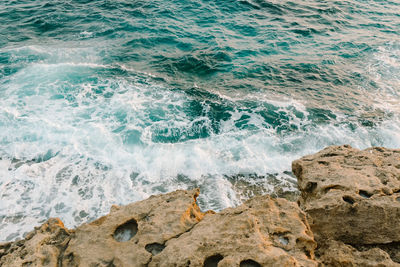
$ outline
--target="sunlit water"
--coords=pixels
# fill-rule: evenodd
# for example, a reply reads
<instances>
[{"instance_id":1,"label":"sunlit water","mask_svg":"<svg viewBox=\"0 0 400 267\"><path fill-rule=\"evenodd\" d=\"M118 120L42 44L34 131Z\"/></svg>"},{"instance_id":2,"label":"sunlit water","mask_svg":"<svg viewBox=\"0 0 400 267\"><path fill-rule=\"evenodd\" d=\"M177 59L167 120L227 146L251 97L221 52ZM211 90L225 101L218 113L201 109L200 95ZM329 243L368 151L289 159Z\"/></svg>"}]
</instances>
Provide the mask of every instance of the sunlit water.
<instances>
[{"instance_id":1,"label":"sunlit water","mask_svg":"<svg viewBox=\"0 0 400 267\"><path fill-rule=\"evenodd\" d=\"M14 240L50 217L60 217L69 228L107 213L112 204L124 204L146 198L150 195L184 188L200 187L202 192L199 202L203 209L220 209L238 204L255 194L267 193L282 195L296 191L296 180L291 173L291 161L329 145L346 143L359 148L371 146L400 147L400 1L328 1L206 0L186 1L104 0L98 1L68 0L4 0L0 5L0 240Z\"/></svg>"}]
</instances>

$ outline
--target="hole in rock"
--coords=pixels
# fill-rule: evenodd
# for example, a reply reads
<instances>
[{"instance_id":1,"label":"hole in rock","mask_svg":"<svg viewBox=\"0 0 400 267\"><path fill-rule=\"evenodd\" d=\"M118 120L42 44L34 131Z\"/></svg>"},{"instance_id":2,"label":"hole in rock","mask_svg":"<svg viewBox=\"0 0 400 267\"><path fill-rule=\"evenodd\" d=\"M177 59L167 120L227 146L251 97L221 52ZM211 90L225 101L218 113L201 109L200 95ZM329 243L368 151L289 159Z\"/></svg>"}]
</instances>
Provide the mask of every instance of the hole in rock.
<instances>
[{"instance_id":1,"label":"hole in rock","mask_svg":"<svg viewBox=\"0 0 400 267\"><path fill-rule=\"evenodd\" d=\"M343 196L343 200L348 203L350 204L354 204L355 202L355 201L352 197L348 196Z\"/></svg>"},{"instance_id":2,"label":"hole in rock","mask_svg":"<svg viewBox=\"0 0 400 267\"><path fill-rule=\"evenodd\" d=\"M289 238L285 235L288 233L274 233L274 238L275 242L281 244L279 245L287 246L289 243Z\"/></svg>"},{"instance_id":3,"label":"hole in rock","mask_svg":"<svg viewBox=\"0 0 400 267\"><path fill-rule=\"evenodd\" d=\"M338 153L327 153L325 154L324 154L320 157L333 157L341 155Z\"/></svg>"},{"instance_id":4,"label":"hole in rock","mask_svg":"<svg viewBox=\"0 0 400 267\"><path fill-rule=\"evenodd\" d=\"M147 244L145 247L145 249L149 252L154 256L162 252L162 250L166 247L162 244L156 243L150 243L152 244Z\"/></svg>"},{"instance_id":5,"label":"hole in rock","mask_svg":"<svg viewBox=\"0 0 400 267\"><path fill-rule=\"evenodd\" d=\"M287 237L283 236L279 236L278 239L281 244L285 246L288 245L289 241L289 239Z\"/></svg>"},{"instance_id":6,"label":"hole in rock","mask_svg":"<svg viewBox=\"0 0 400 267\"><path fill-rule=\"evenodd\" d=\"M324 190L325 193L329 192L331 190L344 190L344 187L339 185L330 185L332 186L327 186Z\"/></svg>"},{"instance_id":7,"label":"hole in rock","mask_svg":"<svg viewBox=\"0 0 400 267\"><path fill-rule=\"evenodd\" d=\"M132 219L121 225L116 229L113 235L114 239L119 242L124 242L128 241L134 236L135 236L138 230L138 225L136 221L137 220Z\"/></svg>"},{"instance_id":8,"label":"hole in rock","mask_svg":"<svg viewBox=\"0 0 400 267\"><path fill-rule=\"evenodd\" d=\"M364 190L360 190L359 193L359 195L365 198L370 198L373 194L370 193Z\"/></svg>"},{"instance_id":9,"label":"hole in rock","mask_svg":"<svg viewBox=\"0 0 400 267\"><path fill-rule=\"evenodd\" d=\"M218 254L211 256L205 259L204 263L204 267L217 267L219 262L223 259L223 256L219 254Z\"/></svg>"},{"instance_id":10,"label":"hole in rock","mask_svg":"<svg viewBox=\"0 0 400 267\"><path fill-rule=\"evenodd\" d=\"M309 247L309 241L307 239L301 238L297 238L296 241L296 245L297 247L301 247L301 249L307 257L307 258L311 258L311 253ZM312 246L311 249L313 249Z\"/></svg>"},{"instance_id":11,"label":"hole in rock","mask_svg":"<svg viewBox=\"0 0 400 267\"><path fill-rule=\"evenodd\" d=\"M305 247L302 249L305 254L308 258L311 258L311 254L309 250Z\"/></svg>"},{"instance_id":12,"label":"hole in rock","mask_svg":"<svg viewBox=\"0 0 400 267\"><path fill-rule=\"evenodd\" d=\"M191 219L195 219L196 217L196 216L193 211L192 209L190 212L190 217Z\"/></svg>"},{"instance_id":13,"label":"hole in rock","mask_svg":"<svg viewBox=\"0 0 400 267\"><path fill-rule=\"evenodd\" d=\"M74 257L73 253L68 253L70 254L66 255L66 257L65 257L69 263L72 263L74 261Z\"/></svg>"},{"instance_id":14,"label":"hole in rock","mask_svg":"<svg viewBox=\"0 0 400 267\"><path fill-rule=\"evenodd\" d=\"M240 263L240 267L261 267L261 265L255 261L250 259L246 260L245 260L241 262Z\"/></svg>"},{"instance_id":15,"label":"hole in rock","mask_svg":"<svg viewBox=\"0 0 400 267\"><path fill-rule=\"evenodd\" d=\"M315 189L317 187L317 183L315 182L308 182L305 188L305 191L309 193L312 193Z\"/></svg>"}]
</instances>

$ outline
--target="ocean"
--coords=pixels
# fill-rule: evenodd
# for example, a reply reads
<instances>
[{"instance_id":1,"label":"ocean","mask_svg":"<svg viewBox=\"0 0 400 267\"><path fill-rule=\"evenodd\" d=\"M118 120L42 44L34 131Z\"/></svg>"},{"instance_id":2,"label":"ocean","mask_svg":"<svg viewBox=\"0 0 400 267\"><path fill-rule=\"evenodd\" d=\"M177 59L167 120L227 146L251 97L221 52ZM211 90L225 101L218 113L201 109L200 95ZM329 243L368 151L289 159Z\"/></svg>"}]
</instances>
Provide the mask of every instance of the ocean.
<instances>
[{"instance_id":1,"label":"ocean","mask_svg":"<svg viewBox=\"0 0 400 267\"><path fill-rule=\"evenodd\" d=\"M372 146L400 148L400 0L347 0L343 1L297 0L183 0L179 1L165 0L1 0L0 8L0 241L16 240L50 217L60 217L67 227L73 227L106 214L112 204L125 204L144 199L153 194L198 187L202 190L198 201L201 208L217 210L238 205L254 195L269 194L291 198L297 195L296 179L291 172L291 161L331 145L349 144L360 149Z\"/></svg>"}]
</instances>

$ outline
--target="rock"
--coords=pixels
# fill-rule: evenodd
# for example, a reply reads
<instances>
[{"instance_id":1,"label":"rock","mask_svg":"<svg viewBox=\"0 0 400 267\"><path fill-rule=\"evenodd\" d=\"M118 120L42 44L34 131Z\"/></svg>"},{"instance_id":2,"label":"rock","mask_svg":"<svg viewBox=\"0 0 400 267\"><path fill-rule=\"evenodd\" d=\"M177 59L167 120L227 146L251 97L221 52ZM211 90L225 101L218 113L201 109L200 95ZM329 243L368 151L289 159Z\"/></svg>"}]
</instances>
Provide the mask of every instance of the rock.
<instances>
[{"instance_id":1,"label":"rock","mask_svg":"<svg viewBox=\"0 0 400 267\"><path fill-rule=\"evenodd\" d=\"M153 196L146 200L119 207L113 205L109 214L89 223L81 225L74 230L67 231L58 219L51 219L31 233L23 240L10 243L0 244L0 266L89 266L218 266L262 266L317 266L314 256L315 243L304 213L299 208L296 203L281 199L274 199L268 196L257 197L236 208L229 208L217 214L213 212L202 213L196 204L197 190L187 191L179 190L168 194Z\"/></svg>"},{"instance_id":2,"label":"rock","mask_svg":"<svg viewBox=\"0 0 400 267\"><path fill-rule=\"evenodd\" d=\"M0 244L0 266L4 267L8 266L12 267L19 266L58 266L59 260L63 253L70 239L70 232L66 229L61 221L56 218L52 218L33 231L27 234L26 238L23 240L8 243Z\"/></svg>"},{"instance_id":3,"label":"rock","mask_svg":"<svg viewBox=\"0 0 400 267\"><path fill-rule=\"evenodd\" d=\"M306 156L292 163L293 173L297 176L301 195L298 201L301 208L307 213L311 228L318 243L317 258L323 265L332 266L400 266L400 150L380 148L382 147L369 148L361 151L346 145L329 147L313 155Z\"/></svg>"},{"instance_id":4,"label":"rock","mask_svg":"<svg viewBox=\"0 0 400 267\"><path fill-rule=\"evenodd\" d=\"M313 155L307 156L293 162L292 167L294 173L298 179L298 184L301 194L298 205L310 216L309 222L317 241L329 238L349 244L382 244L400 241L400 150L387 149L378 147L366 149L361 151L346 145L344 146L331 146Z\"/></svg>"},{"instance_id":5,"label":"rock","mask_svg":"<svg viewBox=\"0 0 400 267\"><path fill-rule=\"evenodd\" d=\"M217 214L211 211L202 213L196 203L199 189L187 191L181 190L162 195L153 196L145 200L124 206L112 206L109 214L89 223L84 224L73 230L67 230L59 219L51 219L30 233L22 240L0 244L0 266L156 266L235 266L239 267L278 266L400 266L400 150L372 148L361 151L347 146L333 146L292 163L293 173L298 177L298 185L301 193L297 204L284 199L261 196L254 197L238 207L226 209Z\"/></svg>"},{"instance_id":6,"label":"rock","mask_svg":"<svg viewBox=\"0 0 400 267\"><path fill-rule=\"evenodd\" d=\"M177 237L190 229L202 219L204 215L200 210L196 203L196 198L199 193L198 189L190 191L179 190L168 194L153 196L143 201L134 203L121 207L113 206L109 214L90 223L84 224L76 229L66 250L62 262L64 266L145 266L151 261L153 254L163 250L165 243L169 240Z\"/></svg>"},{"instance_id":7,"label":"rock","mask_svg":"<svg viewBox=\"0 0 400 267\"><path fill-rule=\"evenodd\" d=\"M350 266L377 267L377 266L386 267L399 267L400 264L393 262L389 255L384 251L378 248L371 248L359 251L355 248L340 241L329 240L320 245L316 253L318 256L318 260L325 266L339 266L337 267Z\"/></svg>"},{"instance_id":8,"label":"rock","mask_svg":"<svg viewBox=\"0 0 400 267\"><path fill-rule=\"evenodd\" d=\"M192 230L166 242L164 250L154 257L148 266L218 266L275 266L318 266L314 258L314 249L316 245L304 214L295 203L282 199L274 199L268 196L262 196L253 198L237 208L228 208L217 214L205 216L203 220L194 226Z\"/></svg>"},{"instance_id":9,"label":"rock","mask_svg":"<svg viewBox=\"0 0 400 267\"><path fill-rule=\"evenodd\" d=\"M386 252L394 262L399 263L400 263L400 243L398 242L392 242L394 243L381 244L377 244L367 245L363 244L354 246L360 251L364 251L368 250L372 248L378 248Z\"/></svg>"}]
</instances>

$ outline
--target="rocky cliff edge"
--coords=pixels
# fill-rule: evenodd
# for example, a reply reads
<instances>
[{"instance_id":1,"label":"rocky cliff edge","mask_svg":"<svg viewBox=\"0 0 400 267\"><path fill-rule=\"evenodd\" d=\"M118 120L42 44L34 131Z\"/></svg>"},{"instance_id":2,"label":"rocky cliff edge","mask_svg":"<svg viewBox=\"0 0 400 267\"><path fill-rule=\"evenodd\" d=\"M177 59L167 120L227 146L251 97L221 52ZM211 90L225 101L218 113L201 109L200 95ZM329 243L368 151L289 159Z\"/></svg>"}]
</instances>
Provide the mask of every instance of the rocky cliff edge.
<instances>
[{"instance_id":1,"label":"rocky cliff edge","mask_svg":"<svg viewBox=\"0 0 400 267\"><path fill-rule=\"evenodd\" d=\"M298 180L298 186L301 194L297 202L266 196L258 196L235 208L229 208L217 213L211 211L201 212L195 201L199 193L198 189L188 191L180 190L166 194L154 196L142 201L123 206L112 206L109 214L89 223L84 224L72 230L65 228L60 219L52 218L32 231L22 240L0 244L0 266L213 266L235 266L246 267L269 266L400 266L400 150L387 149L378 147L360 150L345 145L329 147L315 154L307 156L293 162L292 169Z\"/></svg>"}]
</instances>

